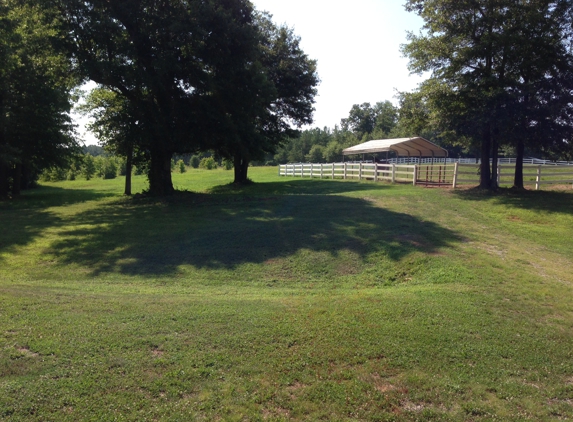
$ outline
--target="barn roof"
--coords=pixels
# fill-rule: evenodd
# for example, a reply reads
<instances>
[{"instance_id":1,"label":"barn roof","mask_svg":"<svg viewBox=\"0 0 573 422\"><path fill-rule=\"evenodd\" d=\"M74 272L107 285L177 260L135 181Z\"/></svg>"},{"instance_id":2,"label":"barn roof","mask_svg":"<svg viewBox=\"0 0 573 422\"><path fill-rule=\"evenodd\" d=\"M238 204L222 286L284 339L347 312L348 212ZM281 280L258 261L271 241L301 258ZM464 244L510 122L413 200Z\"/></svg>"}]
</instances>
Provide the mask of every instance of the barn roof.
<instances>
[{"instance_id":1,"label":"barn roof","mask_svg":"<svg viewBox=\"0 0 573 422\"><path fill-rule=\"evenodd\" d=\"M448 157L448 151L421 137L414 137L412 138L402 138L378 140L373 140L347 148L343 150L343 155L364 154L390 151L394 151L398 156L419 157Z\"/></svg>"}]
</instances>

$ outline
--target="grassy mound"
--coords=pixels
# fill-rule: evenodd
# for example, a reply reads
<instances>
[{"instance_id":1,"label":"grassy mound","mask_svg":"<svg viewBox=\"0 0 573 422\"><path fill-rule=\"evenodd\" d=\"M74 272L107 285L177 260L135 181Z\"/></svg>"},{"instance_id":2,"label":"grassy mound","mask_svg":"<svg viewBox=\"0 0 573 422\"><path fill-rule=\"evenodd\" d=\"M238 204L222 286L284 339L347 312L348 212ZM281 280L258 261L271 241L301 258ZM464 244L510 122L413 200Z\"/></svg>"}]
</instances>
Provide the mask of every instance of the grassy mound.
<instances>
[{"instance_id":1,"label":"grassy mound","mask_svg":"<svg viewBox=\"0 0 573 422\"><path fill-rule=\"evenodd\" d=\"M121 197L123 179L49 183L13 201L0 203L0 419L21 420L471 420L551 420L573 418L573 193L564 191L485 194L469 190L455 191L379 183L278 178L275 168L251 168L250 175L256 183L242 187L233 186L231 172L195 170L173 176L180 193L169 199ZM144 188L144 178L135 177L134 192Z\"/></svg>"}]
</instances>

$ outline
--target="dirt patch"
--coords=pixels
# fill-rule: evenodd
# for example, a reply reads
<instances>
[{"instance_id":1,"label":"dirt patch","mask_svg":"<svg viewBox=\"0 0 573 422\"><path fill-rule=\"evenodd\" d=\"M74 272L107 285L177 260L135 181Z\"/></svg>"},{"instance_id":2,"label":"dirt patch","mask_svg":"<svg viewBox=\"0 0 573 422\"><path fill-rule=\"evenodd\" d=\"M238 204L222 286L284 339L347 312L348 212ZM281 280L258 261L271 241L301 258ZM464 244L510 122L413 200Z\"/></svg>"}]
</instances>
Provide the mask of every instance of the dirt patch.
<instances>
[{"instance_id":1,"label":"dirt patch","mask_svg":"<svg viewBox=\"0 0 573 422\"><path fill-rule=\"evenodd\" d=\"M388 380L382 377L378 374L374 373L370 375L371 380L371 384L372 383L376 389L376 390L384 394L390 392L398 390L398 389L395 385L391 384Z\"/></svg>"},{"instance_id":2,"label":"dirt patch","mask_svg":"<svg viewBox=\"0 0 573 422\"><path fill-rule=\"evenodd\" d=\"M268 419L274 419L278 417L281 417L286 418L290 417L290 410L279 407L275 407L277 408L269 409L263 409L263 419L267 420Z\"/></svg>"},{"instance_id":3,"label":"dirt patch","mask_svg":"<svg viewBox=\"0 0 573 422\"><path fill-rule=\"evenodd\" d=\"M25 347L21 347L16 349L18 352L28 357L38 357L39 355L38 353L32 352L29 348Z\"/></svg>"},{"instance_id":4,"label":"dirt patch","mask_svg":"<svg viewBox=\"0 0 573 422\"><path fill-rule=\"evenodd\" d=\"M408 401L404 401L400 404L404 410L409 412L418 413L424 410L425 406L422 404L418 404Z\"/></svg>"},{"instance_id":5,"label":"dirt patch","mask_svg":"<svg viewBox=\"0 0 573 422\"><path fill-rule=\"evenodd\" d=\"M161 357L163 356L165 352L159 349L153 349L151 352L153 357Z\"/></svg>"},{"instance_id":6,"label":"dirt patch","mask_svg":"<svg viewBox=\"0 0 573 422\"><path fill-rule=\"evenodd\" d=\"M291 392L295 392L300 390L306 387L307 386L301 383L297 382L293 384L286 387L287 391Z\"/></svg>"}]
</instances>

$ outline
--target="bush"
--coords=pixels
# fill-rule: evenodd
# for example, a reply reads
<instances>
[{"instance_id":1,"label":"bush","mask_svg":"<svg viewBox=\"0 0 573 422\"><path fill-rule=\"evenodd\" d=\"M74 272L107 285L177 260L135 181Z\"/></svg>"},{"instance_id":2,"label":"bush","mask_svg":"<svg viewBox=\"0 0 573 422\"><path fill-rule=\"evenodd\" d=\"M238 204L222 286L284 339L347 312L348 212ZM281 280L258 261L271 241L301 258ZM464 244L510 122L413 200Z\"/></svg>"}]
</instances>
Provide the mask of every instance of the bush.
<instances>
[{"instance_id":1,"label":"bush","mask_svg":"<svg viewBox=\"0 0 573 422\"><path fill-rule=\"evenodd\" d=\"M67 179L68 175L68 169L58 168L50 168L52 169L47 169L41 174L40 179L43 181L50 182L63 181Z\"/></svg>"},{"instance_id":2,"label":"bush","mask_svg":"<svg viewBox=\"0 0 573 422\"><path fill-rule=\"evenodd\" d=\"M225 170L229 170L233 169L234 165L233 161L229 159L224 159L222 163Z\"/></svg>"},{"instance_id":3,"label":"bush","mask_svg":"<svg viewBox=\"0 0 573 422\"><path fill-rule=\"evenodd\" d=\"M201 160L199 166L201 168L203 168L209 170L215 169L217 168L217 164L214 159L213 157L207 157L202 159Z\"/></svg>"},{"instance_id":4,"label":"bush","mask_svg":"<svg viewBox=\"0 0 573 422\"><path fill-rule=\"evenodd\" d=\"M185 173L186 171L186 167L184 161L181 159L179 159L176 164L177 167L180 173Z\"/></svg>"},{"instance_id":5,"label":"bush","mask_svg":"<svg viewBox=\"0 0 573 422\"><path fill-rule=\"evenodd\" d=\"M118 175L121 176L125 176L127 172L127 161L125 157L116 157L116 163L118 167Z\"/></svg>"},{"instance_id":6,"label":"bush","mask_svg":"<svg viewBox=\"0 0 573 422\"><path fill-rule=\"evenodd\" d=\"M87 180L90 180L96 173L96 169L94 159L92 155L88 154L84 156L83 163L81 169L81 173L83 177Z\"/></svg>"},{"instance_id":7,"label":"bush","mask_svg":"<svg viewBox=\"0 0 573 422\"><path fill-rule=\"evenodd\" d=\"M324 153L325 149L322 145L314 144L310 150L309 154L307 154L305 158L308 162L315 163L320 163L324 162Z\"/></svg>"},{"instance_id":8,"label":"bush","mask_svg":"<svg viewBox=\"0 0 573 422\"><path fill-rule=\"evenodd\" d=\"M190 166L193 168L198 168L201 160L199 156L195 155L193 155L190 160Z\"/></svg>"},{"instance_id":9,"label":"bush","mask_svg":"<svg viewBox=\"0 0 573 422\"><path fill-rule=\"evenodd\" d=\"M94 162L95 160L96 175L104 179L114 179L117 175L117 166L113 157L107 157L99 156L94 158Z\"/></svg>"}]
</instances>

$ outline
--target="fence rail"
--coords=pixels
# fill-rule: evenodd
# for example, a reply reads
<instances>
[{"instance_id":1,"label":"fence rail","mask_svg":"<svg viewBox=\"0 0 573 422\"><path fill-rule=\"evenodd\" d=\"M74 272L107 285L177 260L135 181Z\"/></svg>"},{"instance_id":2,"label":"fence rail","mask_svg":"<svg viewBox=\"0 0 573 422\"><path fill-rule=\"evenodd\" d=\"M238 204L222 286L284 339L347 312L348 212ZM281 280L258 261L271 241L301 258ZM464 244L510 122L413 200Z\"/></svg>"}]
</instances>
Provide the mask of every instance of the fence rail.
<instances>
[{"instance_id":1,"label":"fence rail","mask_svg":"<svg viewBox=\"0 0 573 422\"><path fill-rule=\"evenodd\" d=\"M439 165L459 163L462 164L480 164L481 160L473 158L429 158L407 157L399 157L386 160L388 164L430 164ZM557 161L543 160L535 158L526 158L522 160L524 164L535 165L569 166L573 166L573 161ZM497 160L498 164L516 164L516 158L501 158Z\"/></svg>"},{"instance_id":2,"label":"fence rail","mask_svg":"<svg viewBox=\"0 0 573 422\"><path fill-rule=\"evenodd\" d=\"M470 164L457 162L451 163L446 162L429 164L390 164L345 162L323 164L303 163L279 165L279 176L285 176L307 178L351 179L396 182L408 182L414 185L435 186L451 186L455 188L460 185L467 184L479 184L479 164L474 163ZM524 185L535 185L536 191L544 184L573 184L573 168L544 165L524 165L523 172ZM499 163L497 173L497 181L500 186L513 184L515 165Z\"/></svg>"}]
</instances>

